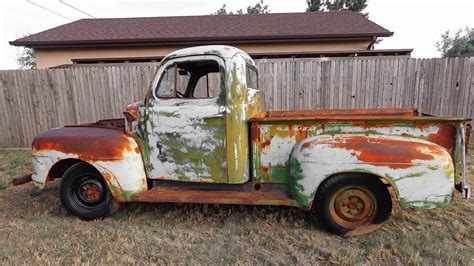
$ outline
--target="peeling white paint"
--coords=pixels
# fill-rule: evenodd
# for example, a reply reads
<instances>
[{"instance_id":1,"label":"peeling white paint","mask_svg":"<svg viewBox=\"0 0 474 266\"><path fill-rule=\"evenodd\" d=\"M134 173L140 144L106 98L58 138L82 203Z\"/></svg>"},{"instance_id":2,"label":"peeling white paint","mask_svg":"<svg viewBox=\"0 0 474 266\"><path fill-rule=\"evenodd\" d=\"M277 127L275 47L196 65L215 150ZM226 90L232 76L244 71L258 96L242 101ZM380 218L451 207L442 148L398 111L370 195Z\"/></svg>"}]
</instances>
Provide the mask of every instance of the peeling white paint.
<instances>
[{"instance_id":1,"label":"peeling white paint","mask_svg":"<svg viewBox=\"0 0 474 266\"><path fill-rule=\"evenodd\" d=\"M212 182L214 177L211 173L209 168L203 161L196 170L196 163L191 163L186 158L182 158L184 163L179 164L176 160L176 154L172 149L176 149L184 155L191 149L198 151L204 156L211 156L218 148L225 150L225 138L217 138L216 131L220 130L224 131L224 119L223 114L218 113L221 109L218 103L218 98L213 98L209 99L160 99L154 100L151 109L150 120L147 125L148 142L152 147L149 158L151 165L150 178L157 179L179 180L185 177L190 181L204 181ZM204 125L211 119L217 119L221 120L221 127L209 128ZM225 165L225 158L215 158L222 161L221 165Z\"/></svg>"},{"instance_id":2,"label":"peeling white paint","mask_svg":"<svg viewBox=\"0 0 474 266\"><path fill-rule=\"evenodd\" d=\"M120 193L136 193L144 191L147 189L146 182L146 176L142 159L140 153L132 152L138 147L133 147L132 151L127 151L123 152L121 159L101 161L103 160L89 161L85 160L85 162L95 167L104 177L112 192L114 192L113 185L116 188L120 188ZM44 187L49 171L54 164L65 159L80 159L79 154L69 153L65 153L54 150L45 150L37 151L33 150L33 173L32 178L35 184L40 188Z\"/></svg>"},{"instance_id":3,"label":"peeling white paint","mask_svg":"<svg viewBox=\"0 0 474 266\"><path fill-rule=\"evenodd\" d=\"M435 203L443 201L452 194L454 185L453 164L451 157L444 149L431 142L413 138L389 136L370 136L370 138L404 141L425 145L432 149L424 149L419 152L427 153L435 149L432 160L414 160L404 168L391 168L390 164L394 165L398 162L389 162L378 165L365 162L358 159L358 154L351 150L331 147L331 145L327 144L327 139L334 139L334 137L325 135L319 136L307 139L298 144L292 156L300 163L304 178L296 182L302 189L301 193L308 197L312 197L323 180L332 175L338 173L360 171L371 173L384 177L393 181L398 193L399 198L407 202L411 202L415 205L422 205L426 202ZM315 144L308 148L302 148L305 143L317 143L319 140L323 140L324 144ZM335 137L344 138L344 136L356 136L354 135L336 135ZM450 172L450 176L445 175Z\"/></svg>"},{"instance_id":4,"label":"peeling white paint","mask_svg":"<svg viewBox=\"0 0 474 266\"><path fill-rule=\"evenodd\" d=\"M269 146L261 151L261 156L261 160L260 158L261 165L268 167L271 166L275 166L279 165L282 166L287 164L289 160L291 151L296 144L296 139L287 137L283 138L278 136L274 136L271 141Z\"/></svg>"}]
</instances>

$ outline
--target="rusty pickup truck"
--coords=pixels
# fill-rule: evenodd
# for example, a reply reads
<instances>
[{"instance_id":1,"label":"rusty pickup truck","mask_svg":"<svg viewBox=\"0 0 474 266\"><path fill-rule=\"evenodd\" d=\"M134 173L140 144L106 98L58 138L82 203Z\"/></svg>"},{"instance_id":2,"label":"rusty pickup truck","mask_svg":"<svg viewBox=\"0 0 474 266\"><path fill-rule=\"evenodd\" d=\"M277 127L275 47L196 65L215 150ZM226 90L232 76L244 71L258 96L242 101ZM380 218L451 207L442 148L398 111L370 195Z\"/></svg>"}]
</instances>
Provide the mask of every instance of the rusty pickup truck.
<instances>
[{"instance_id":1,"label":"rusty pickup truck","mask_svg":"<svg viewBox=\"0 0 474 266\"><path fill-rule=\"evenodd\" d=\"M32 181L41 189L56 179L61 179L60 198L65 209L84 220L92 220L108 216L122 202L148 202L277 205L291 206L309 211L308 218L320 221L330 232L341 235L373 231L390 217L394 203L403 208L427 209L446 206L453 198L454 191L458 190L468 199L470 191L465 171L466 148L470 133L469 119L437 117L419 112L415 109L381 109L282 111L266 112L262 109L256 64L244 51L228 46L204 46L177 50L163 59L143 101L126 106L123 119L103 120L93 123L53 129L38 135L32 143L33 174L14 179L15 185Z\"/></svg>"}]
</instances>

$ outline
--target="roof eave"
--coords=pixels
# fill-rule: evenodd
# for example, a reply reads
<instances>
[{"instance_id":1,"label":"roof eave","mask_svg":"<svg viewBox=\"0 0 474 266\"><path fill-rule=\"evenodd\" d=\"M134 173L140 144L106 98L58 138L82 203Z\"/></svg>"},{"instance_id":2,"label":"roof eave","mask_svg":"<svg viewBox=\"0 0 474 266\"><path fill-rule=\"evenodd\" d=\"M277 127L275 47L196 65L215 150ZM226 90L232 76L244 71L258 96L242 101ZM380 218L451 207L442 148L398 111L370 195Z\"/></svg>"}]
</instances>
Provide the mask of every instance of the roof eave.
<instances>
[{"instance_id":1,"label":"roof eave","mask_svg":"<svg viewBox=\"0 0 474 266\"><path fill-rule=\"evenodd\" d=\"M372 39L378 37L388 37L394 34L390 31L372 34L365 33L357 34L324 35L314 36L309 35L287 36L278 36L278 38L271 38L263 36L248 36L238 37L234 36L215 38L195 38L191 39L187 38L163 39L135 39L105 40L55 41L20 41L22 40L9 41L10 45L17 46L23 46L31 48L54 48L77 47L117 46L141 46L152 45L156 46L177 45L209 44L250 43L261 43L290 42L301 41L305 42L312 41L334 41L353 40Z\"/></svg>"}]
</instances>

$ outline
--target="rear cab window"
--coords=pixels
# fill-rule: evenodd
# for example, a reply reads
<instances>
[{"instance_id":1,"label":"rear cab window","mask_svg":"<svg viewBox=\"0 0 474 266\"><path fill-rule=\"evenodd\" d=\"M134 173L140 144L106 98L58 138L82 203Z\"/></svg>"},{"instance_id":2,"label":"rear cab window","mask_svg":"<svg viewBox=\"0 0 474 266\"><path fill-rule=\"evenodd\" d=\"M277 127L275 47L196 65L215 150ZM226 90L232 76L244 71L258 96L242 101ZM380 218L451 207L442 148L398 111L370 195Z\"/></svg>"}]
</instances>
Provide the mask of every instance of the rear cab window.
<instances>
[{"instance_id":1,"label":"rear cab window","mask_svg":"<svg viewBox=\"0 0 474 266\"><path fill-rule=\"evenodd\" d=\"M250 88L257 90L258 90L258 76L257 71L253 66L247 65L246 66L246 79L247 87Z\"/></svg>"}]
</instances>

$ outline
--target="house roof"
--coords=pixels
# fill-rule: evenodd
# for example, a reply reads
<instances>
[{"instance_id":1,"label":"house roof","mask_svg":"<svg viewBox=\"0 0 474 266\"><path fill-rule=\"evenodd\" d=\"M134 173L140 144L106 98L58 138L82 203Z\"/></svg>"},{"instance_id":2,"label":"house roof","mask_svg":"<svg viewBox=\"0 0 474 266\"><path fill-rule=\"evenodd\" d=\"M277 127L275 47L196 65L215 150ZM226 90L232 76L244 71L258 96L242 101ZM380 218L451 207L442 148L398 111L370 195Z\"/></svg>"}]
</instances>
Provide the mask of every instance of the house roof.
<instances>
[{"instance_id":1,"label":"house roof","mask_svg":"<svg viewBox=\"0 0 474 266\"><path fill-rule=\"evenodd\" d=\"M336 12L282 13L263 14L229 15L186 16L162 17L82 19L10 42L10 44L17 46L38 47L104 45L132 45L143 44L165 45L194 43L206 44L258 42L287 41L324 40L333 39L387 37L393 35L393 33L358 14L350 11L340 11Z\"/></svg>"}]
</instances>

